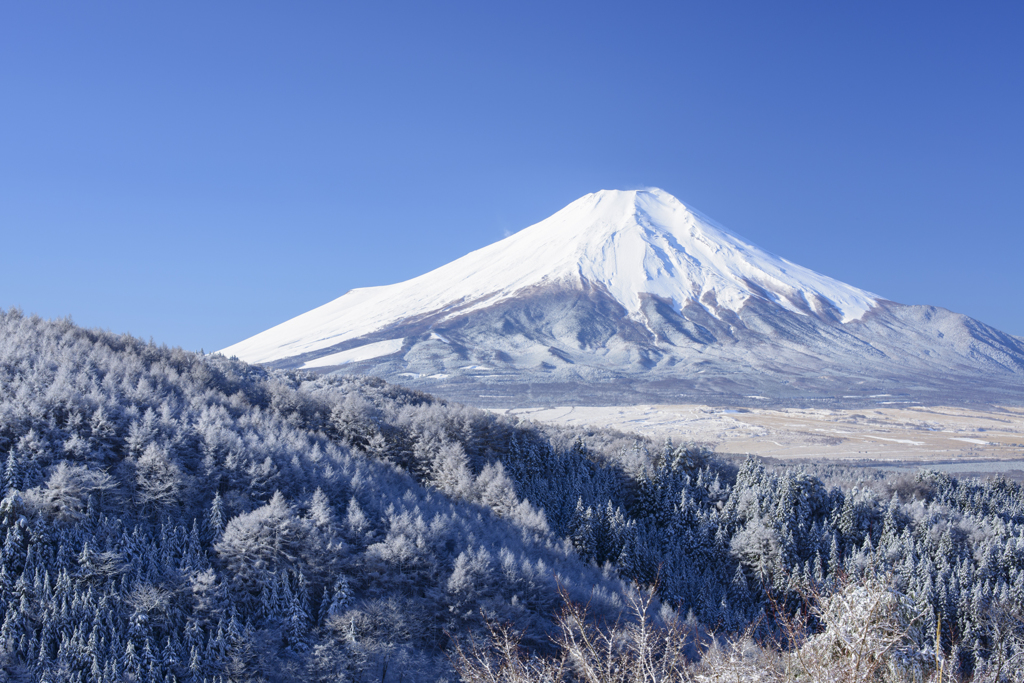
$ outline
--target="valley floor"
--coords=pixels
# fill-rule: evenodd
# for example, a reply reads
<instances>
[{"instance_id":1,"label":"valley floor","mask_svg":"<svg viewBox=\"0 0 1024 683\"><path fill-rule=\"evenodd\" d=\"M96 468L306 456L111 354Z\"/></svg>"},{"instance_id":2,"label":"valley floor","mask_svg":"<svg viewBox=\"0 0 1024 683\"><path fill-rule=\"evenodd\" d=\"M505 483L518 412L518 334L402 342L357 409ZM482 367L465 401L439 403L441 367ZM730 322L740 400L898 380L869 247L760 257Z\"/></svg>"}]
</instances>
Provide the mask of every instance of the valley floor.
<instances>
[{"instance_id":1,"label":"valley floor","mask_svg":"<svg viewBox=\"0 0 1024 683\"><path fill-rule=\"evenodd\" d=\"M788 460L866 460L896 464L944 463L947 469L980 472L1024 470L1024 407L992 407L981 409L950 407L890 405L880 396L878 406L867 410L726 408L697 405L646 405L611 407L566 407L496 410L535 420L569 426L592 426L639 433L654 438L671 438L710 444L721 454L748 454Z\"/></svg>"}]
</instances>

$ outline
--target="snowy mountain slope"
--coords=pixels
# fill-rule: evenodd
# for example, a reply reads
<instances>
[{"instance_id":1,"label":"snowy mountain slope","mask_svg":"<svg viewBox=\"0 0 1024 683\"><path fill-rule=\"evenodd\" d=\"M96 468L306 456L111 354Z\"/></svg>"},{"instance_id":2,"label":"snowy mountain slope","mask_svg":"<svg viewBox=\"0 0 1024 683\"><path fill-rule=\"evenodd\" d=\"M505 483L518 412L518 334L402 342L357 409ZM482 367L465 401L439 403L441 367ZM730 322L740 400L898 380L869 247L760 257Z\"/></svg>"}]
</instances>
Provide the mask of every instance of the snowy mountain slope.
<instances>
[{"instance_id":1,"label":"snowy mountain slope","mask_svg":"<svg viewBox=\"0 0 1024 683\"><path fill-rule=\"evenodd\" d=\"M423 314L443 312L451 317L494 305L541 286L558 285L579 289L602 287L635 319L641 318L642 294L660 297L681 306L696 301L718 318L719 311L736 313L752 297L763 297L793 312L837 316L845 322L861 317L877 303L878 297L793 264L745 242L659 189L643 191L603 191L585 196L538 224L417 278L394 285L353 290L338 299L222 351L252 362L264 363L323 349Z\"/></svg>"},{"instance_id":2,"label":"snowy mountain slope","mask_svg":"<svg viewBox=\"0 0 1024 683\"><path fill-rule=\"evenodd\" d=\"M414 279L389 286L359 289L220 352L252 362L322 371L365 372L481 403L495 386L514 397L584 396L656 396L703 395L839 396L878 393L880 389L935 394L964 386L963 378L986 377L986 386L1003 396L1019 394L1024 370L1024 343L954 312L929 307L903 306L809 270L757 248L660 190L604 191L585 196L538 224Z\"/></svg>"}]
</instances>

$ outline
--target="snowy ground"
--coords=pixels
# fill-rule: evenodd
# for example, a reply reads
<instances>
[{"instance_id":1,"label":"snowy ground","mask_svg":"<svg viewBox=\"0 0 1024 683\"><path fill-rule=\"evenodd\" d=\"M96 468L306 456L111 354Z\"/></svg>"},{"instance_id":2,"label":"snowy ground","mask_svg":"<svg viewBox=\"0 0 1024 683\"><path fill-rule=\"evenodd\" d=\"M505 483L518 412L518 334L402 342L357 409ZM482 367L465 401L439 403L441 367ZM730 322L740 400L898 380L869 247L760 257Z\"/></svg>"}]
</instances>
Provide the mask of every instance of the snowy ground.
<instances>
[{"instance_id":1,"label":"snowy ground","mask_svg":"<svg viewBox=\"0 0 1024 683\"><path fill-rule=\"evenodd\" d=\"M863 460L968 463L972 471L983 468L980 461L1024 460L1024 408L995 408L980 410L950 407L883 407L860 410L724 408L695 405L640 405L623 407L572 407L501 410L526 418L565 425L592 425L639 433L653 437L671 437L677 441L692 441L710 444L720 453L747 454L786 459Z\"/></svg>"}]
</instances>

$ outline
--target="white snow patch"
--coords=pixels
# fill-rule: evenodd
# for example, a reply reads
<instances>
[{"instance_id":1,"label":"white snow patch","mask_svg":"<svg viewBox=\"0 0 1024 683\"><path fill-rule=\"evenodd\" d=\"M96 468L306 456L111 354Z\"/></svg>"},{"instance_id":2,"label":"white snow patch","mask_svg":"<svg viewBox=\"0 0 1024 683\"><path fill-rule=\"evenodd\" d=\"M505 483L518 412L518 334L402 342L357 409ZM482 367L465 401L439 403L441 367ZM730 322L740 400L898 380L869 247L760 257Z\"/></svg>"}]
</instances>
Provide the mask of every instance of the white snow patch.
<instances>
[{"instance_id":1,"label":"white snow patch","mask_svg":"<svg viewBox=\"0 0 1024 683\"><path fill-rule=\"evenodd\" d=\"M906 444L913 445L924 445L924 442L920 442L911 440L903 439L898 439L869 435L862 435L863 437L873 439L886 441L890 442Z\"/></svg>"},{"instance_id":2,"label":"white snow patch","mask_svg":"<svg viewBox=\"0 0 1024 683\"><path fill-rule=\"evenodd\" d=\"M312 360L303 364L300 369L308 369L340 365L352 362L358 362L399 352L404 344L404 339L391 339L372 343Z\"/></svg>"},{"instance_id":3,"label":"white snow patch","mask_svg":"<svg viewBox=\"0 0 1024 683\"><path fill-rule=\"evenodd\" d=\"M953 440L968 443L980 445L991 445L991 442L986 441L978 439L961 437L949 437Z\"/></svg>"}]
</instances>

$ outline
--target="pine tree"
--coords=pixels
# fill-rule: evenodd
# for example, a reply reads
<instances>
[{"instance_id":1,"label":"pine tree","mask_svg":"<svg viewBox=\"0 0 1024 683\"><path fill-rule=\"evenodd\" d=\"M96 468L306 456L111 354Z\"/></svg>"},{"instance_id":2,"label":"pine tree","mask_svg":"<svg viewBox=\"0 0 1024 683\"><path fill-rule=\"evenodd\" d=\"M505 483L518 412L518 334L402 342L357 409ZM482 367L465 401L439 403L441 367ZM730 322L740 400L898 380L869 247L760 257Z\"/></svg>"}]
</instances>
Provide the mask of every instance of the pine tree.
<instances>
[{"instance_id":1,"label":"pine tree","mask_svg":"<svg viewBox=\"0 0 1024 683\"><path fill-rule=\"evenodd\" d=\"M163 670L169 673L175 671L180 664L180 658L179 651L170 635L166 639L165 644L160 657Z\"/></svg>"},{"instance_id":2,"label":"pine tree","mask_svg":"<svg viewBox=\"0 0 1024 683\"><path fill-rule=\"evenodd\" d=\"M151 643L151 639L147 637L145 640L140 657L140 671L144 673L146 680L153 681L157 681L160 668L159 661L152 650Z\"/></svg>"},{"instance_id":3,"label":"pine tree","mask_svg":"<svg viewBox=\"0 0 1024 683\"><path fill-rule=\"evenodd\" d=\"M112 656L107 660L106 681L117 682L121 681L120 672L123 668L119 666L118 658L116 656Z\"/></svg>"},{"instance_id":4,"label":"pine tree","mask_svg":"<svg viewBox=\"0 0 1024 683\"><path fill-rule=\"evenodd\" d=\"M289 647L295 651L302 652L308 648L309 624L309 616L304 597L304 592L299 588L293 591L286 580L284 586L284 598L287 602L287 610L285 614L285 634Z\"/></svg>"},{"instance_id":5,"label":"pine tree","mask_svg":"<svg viewBox=\"0 0 1024 683\"><path fill-rule=\"evenodd\" d=\"M593 559L596 548L596 533L594 519L594 514L592 508L584 508L582 498L578 498L571 525L571 532L570 539L582 559L587 560Z\"/></svg>"},{"instance_id":6,"label":"pine tree","mask_svg":"<svg viewBox=\"0 0 1024 683\"><path fill-rule=\"evenodd\" d=\"M330 501L320 486L314 492L310 505L309 514L310 520L319 528L324 531L329 531L333 528L335 523L334 516Z\"/></svg>"},{"instance_id":7,"label":"pine tree","mask_svg":"<svg viewBox=\"0 0 1024 683\"><path fill-rule=\"evenodd\" d=\"M815 582L819 586L824 583L825 579L826 578L820 551L816 551L815 556L812 575Z\"/></svg>"},{"instance_id":8,"label":"pine tree","mask_svg":"<svg viewBox=\"0 0 1024 683\"><path fill-rule=\"evenodd\" d=\"M213 497L208 515L208 525L214 541L220 539L226 527L226 523L221 496L218 491Z\"/></svg>"},{"instance_id":9,"label":"pine tree","mask_svg":"<svg viewBox=\"0 0 1024 683\"><path fill-rule=\"evenodd\" d=\"M198 646L192 646L188 670L192 682L198 682L204 680L205 672L202 658L201 658Z\"/></svg>"},{"instance_id":10,"label":"pine tree","mask_svg":"<svg viewBox=\"0 0 1024 683\"><path fill-rule=\"evenodd\" d=\"M830 547L829 562L829 566L828 571L830 580L834 581L838 579L838 574L842 567L842 555L839 549L838 534L832 533L832 542Z\"/></svg>"},{"instance_id":11,"label":"pine tree","mask_svg":"<svg viewBox=\"0 0 1024 683\"><path fill-rule=\"evenodd\" d=\"M126 645L122 662L121 668L125 673L138 679L141 673L141 664L137 654L135 645L132 640L128 640Z\"/></svg>"},{"instance_id":12,"label":"pine tree","mask_svg":"<svg viewBox=\"0 0 1024 683\"><path fill-rule=\"evenodd\" d=\"M103 676L103 669L98 655L94 650L90 657L89 677L94 681L101 681Z\"/></svg>"},{"instance_id":13,"label":"pine tree","mask_svg":"<svg viewBox=\"0 0 1024 683\"><path fill-rule=\"evenodd\" d=\"M339 575L330 589L325 589L319 613L320 624L326 622L328 618L340 618L348 608L352 601L352 591L347 577L343 575Z\"/></svg>"},{"instance_id":14,"label":"pine tree","mask_svg":"<svg viewBox=\"0 0 1024 683\"><path fill-rule=\"evenodd\" d=\"M473 476L469 466L469 459L462 446L457 442L444 442L437 448L432 457L429 475L429 482L439 490L454 498L466 498L471 495L473 486Z\"/></svg>"},{"instance_id":15,"label":"pine tree","mask_svg":"<svg viewBox=\"0 0 1024 683\"><path fill-rule=\"evenodd\" d=\"M884 551L888 549L895 544L898 532L898 525L897 516L899 508L899 504L898 495L894 492L887 508L885 516L883 520L883 528L879 544L879 548Z\"/></svg>"},{"instance_id":16,"label":"pine tree","mask_svg":"<svg viewBox=\"0 0 1024 683\"><path fill-rule=\"evenodd\" d=\"M8 454L4 471L2 483L3 483L4 494L13 490L17 490L21 488L21 477L19 464L17 455L15 453L14 449L11 449Z\"/></svg>"}]
</instances>

